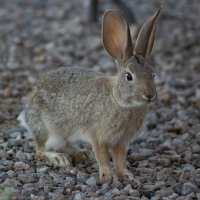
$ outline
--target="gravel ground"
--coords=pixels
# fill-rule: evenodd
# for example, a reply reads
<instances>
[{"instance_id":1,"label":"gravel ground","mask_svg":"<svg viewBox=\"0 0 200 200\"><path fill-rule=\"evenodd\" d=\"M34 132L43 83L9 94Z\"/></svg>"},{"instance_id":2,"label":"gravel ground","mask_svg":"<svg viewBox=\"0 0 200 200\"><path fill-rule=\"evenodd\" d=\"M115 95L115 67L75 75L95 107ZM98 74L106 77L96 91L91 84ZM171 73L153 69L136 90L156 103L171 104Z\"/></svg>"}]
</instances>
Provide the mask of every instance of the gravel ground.
<instances>
[{"instance_id":1,"label":"gravel ground","mask_svg":"<svg viewBox=\"0 0 200 200\"><path fill-rule=\"evenodd\" d=\"M92 159L75 163L75 167L68 169L54 168L44 161L36 162L35 157L35 150L32 138L28 137L25 130L17 124L16 117L22 109L23 101L37 79L38 74L47 70L55 69L61 66L79 65L110 73L114 70L113 64L104 51L100 42L100 25L92 25L87 23L87 1L76 0L72 1L60 0L50 0L42 1L38 0L26 1L20 0L10 1L2 0L0 10L0 153L0 200L69 200L140 200L160 200L189 200L195 199L200 200L200 22L200 4L199 0L166 1L166 7L160 19L158 27L158 37L154 51L154 57L155 67L158 74L157 80L159 101L153 106L147 118L140 136L131 145L128 154L128 167L135 177L135 181L125 180L111 184L98 184L98 172L96 162ZM128 2L135 12L138 22L143 22L145 18L155 10L156 1L137 0ZM101 8L106 8L110 6L106 0Z\"/></svg>"}]
</instances>

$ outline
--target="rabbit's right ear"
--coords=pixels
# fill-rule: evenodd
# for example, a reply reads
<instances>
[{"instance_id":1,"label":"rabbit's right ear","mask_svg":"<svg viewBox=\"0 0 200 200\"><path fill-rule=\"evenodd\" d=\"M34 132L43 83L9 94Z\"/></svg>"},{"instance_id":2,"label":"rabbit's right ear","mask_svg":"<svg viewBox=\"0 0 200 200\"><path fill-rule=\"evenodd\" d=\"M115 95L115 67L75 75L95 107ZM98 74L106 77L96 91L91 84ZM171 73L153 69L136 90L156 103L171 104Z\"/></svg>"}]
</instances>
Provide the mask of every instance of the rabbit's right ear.
<instances>
[{"instance_id":1,"label":"rabbit's right ear","mask_svg":"<svg viewBox=\"0 0 200 200\"><path fill-rule=\"evenodd\" d=\"M156 22L161 10L160 8L159 10L157 10L155 14L146 21L141 28L138 35L135 46L134 53L136 55L140 55L144 57L145 58L147 58L150 54L152 50L155 38Z\"/></svg>"},{"instance_id":2,"label":"rabbit's right ear","mask_svg":"<svg viewBox=\"0 0 200 200\"><path fill-rule=\"evenodd\" d=\"M125 61L133 55L133 49L132 45L130 32L129 27L126 21L120 12L116 10L112 10L105 12L105 13L103 17L102 34L102 38L104 47L110 55L119 61Z\"/></svg>"}]
</instances>

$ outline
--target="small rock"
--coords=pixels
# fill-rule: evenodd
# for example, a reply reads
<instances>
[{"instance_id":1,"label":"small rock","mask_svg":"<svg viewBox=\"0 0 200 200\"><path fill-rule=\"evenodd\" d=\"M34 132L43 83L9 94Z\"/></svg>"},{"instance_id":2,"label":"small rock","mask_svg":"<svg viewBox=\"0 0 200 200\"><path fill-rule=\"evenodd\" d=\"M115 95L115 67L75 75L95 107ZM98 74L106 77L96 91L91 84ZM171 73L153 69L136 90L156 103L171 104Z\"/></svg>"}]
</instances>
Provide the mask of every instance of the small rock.
<instances>
[{"instance_id":1,"label":"small rock","mask_svg":"<svg viewBox=\"0 0 200 200\"><path fill-rule=\"evenodd\" d=\"M46 173L48 171L49 167L48 167L44 166L46 167L37 168L37 172L40 173Z\"/></svg>"},{"instance_id":2,"label":"small rock","mask_svg":"<svg viewBox=\"0 0 200 200\"><path fill-rule=\"evenodd\" d=\"M146 196L142 196L141 200L149 200Z\"/></svg>"},{"instance_id":3,"label":"small rock","mask_svg":"<svg viewBox=\"0 0 200 200\"><path fill-rule=\"evenodd\" d=\"M171 140L167 140L159 146L158 151L160 152L167 151L172 149L172 145Z\"/></svg>"},{"instance_id":4,"label":"small rock","mask_svg":"<svg viewBox=\"0 0 200 200\"><path fill-rule=\"evenodd\" d=\"M45 197L43 196L37 196L33 194L31 194L31 200L45 200Z\"/></svg>"},{"instance_id":5,"label":"small rock","mask_svg":"<svg viewBox=\"0 0 200 200\"><path fill-rule=\"evenodd\" d=\"M124 189L124 191L132 196L137 197L139 197L140 194L138 190L134 190L130 184L128 184Z\"/></svg>"},{"instance_id":6,"label":"small rock","mask_svg":"<svg viewBox=\"0 0 200 200\"><path fill-rule=\"evenodd\" d=\"M159 194L160 198L167 197L173 194L173 191L171 187L167 188L169 187L163 187L162 189L155 193L158 194Z\"/></svg>"},{"instance_id":7,"label":"small rock","mask_svg":"<svg viewBox=\"0 0 200 200\"><path fill-rule=\"evenodd\" d=\"M184 165L184 166L183 170L186 171L191 172L195 171L195 167L191 164L188 164Z\"/></svg>"},{"instance_id":8,"label":"small rock","mask_svg":"<svg viewBox=\"0 0 200 200\"><path fill-rule=\"evenodd\" d=\"M120 190L116 188L115 188L110 192L115 196L120 194Z\"/></svg>"},{"instance_id":9,"label":"small rock","mask_svg":"<svg viewBox=\"0 0 200 200\"><path fill-rule=\"evenodd\" d=\"M198 143L199 145L200 143L200 132L199 132L197 133L196 134L196 140Z\"/></svg>"},{"instance_id":10,"label":"small rock","mask_svg":"<svg viewBox=\"0 0 200 200\"><path fill-rule=\"evenodd\" d=\"M94 176L90 177L88 180L87 178L86 184L90 186L95 186L96 184L96 180Z\"/></svg>"},{"instance_id":11,"label":"small rock","mask_svg":"<svg viewBox=\"0 0 200 200\"><path fill-rule=\"evenodd\" d=\"M19 137L19 134L21 137L21 132L17 132L19 131L15 132L11 132L10 136L11 138L15 138Z\"/></svg>"},{"instance_id":12,"label":"small rock","mask_svg":"<svg viewBox=\"0 0 200 200\"><path fill-rule=\"evenodd\" d=\"M82 200L83 198L83 197L82 193L78 192L80 193L76 193L73 199L74 200Z\"/></svg>"},{"instance_id":13,"label":"small rock","mask_svg":"<svg viewBox=\"0 0 200 200\"><path fill-rule=\"evenodd\" d=\"M110 188L108 183L104 183L101 187L100 190L97 191L97 193L98 195L105 194Z\"/></svg>"},{"instance_id":14,"label":"small rock","mask_svg":"<svg viewBox=\"0 0 200 200\"><path fill-rule=\"evenodd\" d=\"M129 197L128 199L126 195L120 195L116 197L115 196L114 200L129 200ZM140 199L136 197L132 197L134 198L131 198L131 200L138 200ZM110 199L109 198L109 200L110 200Z\"/></svg>"},{"instance_id":15,"label":"small rock","mask_svg":"<svg viewBox=\"0 0 200 200\"><path fill-rule=\"evenodd\" d=\"M75 185L76 182L74 178L70 177L66 177L64 182L65 184L64 185L65 187L69 187Z\"/></svg>"},{"instance_id":16,"label":"small rock","mask_svg":"<svg viewBox=\"0 0 200 200\"><path fill-rule=\"evenodd\" d=\"M168 167L172 164L171 163L170 159L166 158L160 158L159 160L159 164L163 166L164 167Z\"/></svg>"},{"instance_id":17,"label":"small rock","mask_svg":"<svg viewBox=\"0 0 200 200\"><path fill-rule=\"evenodd\" d=\"M158 91L159 94L158 95L161 102L166 105L170 105L172 98L172 97L168 89L164 88L162 90Z\"/></svg>"},{"instance_id":18,"label":"small rock","mask_svg":"<svg viewBox=\"0 0 200 200\"><path fill-rule=\"evenodd\" d=\"M179 194L179 196L182 192L182 184L180 183L176 183L178 184L174 185L173 189L175 193Z\"/></svg>"},{"instance_id":19,"label":"small rock","mask_svg":"<svg viewBox=\"0 0 200 200\"><path fill-rule=\"evenodd\" d=\"M19 180L24 183L31 183L35 182L36 178L34 175L35 174L30 174L26 173L28 174L19 174L18 176L18 180Z\"/></svg>"},{"instance_id":20,"label":"small rock","mask_svg":"<svg viewBox=\"0 0 200 200\"><path fill-rule=\"evenodd\" d=\"M192 154L191 150L186 150L183 154L183 158L186 163L190 163L190 162L192 158Z\"/></svg>"},{"instance_id":21,"label":"small rock","mask_svg":"<svg viewBox=\"0 0 200 200\"><path fill-rule=\"evenodd\" d=\"M13 177L15 174L15 172L13 170L9 170L8 172L7 170L7 174L9 177Z\"/></svg>"},{"instance_id":22,"label":"small rock","mask_svg":"<svg viewBox=\"0 0 200 200\"><path fill-rule=\"evenodd\" d=\"M58 193L52 192L50 196L51 196L52 199L61 200L65 200L65 198L63 194L62 193Z\"/></svg>"},{"instance_id":23,"label":"small rock","mask_svg":"<svg viewBox=\"0 0 200 200\"><path fill-rule=\"evenodd\" d=\"M77 175L77 182L85 183L86 178L86 174L82 172L78 172Z\"/></svg>"},{"instance_id":24,"label":"small rock","mask_svg":"<svg viewBox=\"0 0 200 200\"><path fill-rule=\"evenodd\" d=\"M172 194L171 195L167 197L163 197L163 200L177 200L178 194L174 193Z\"/></svg>"},{"instance_id":25,"label":"small rock","mask_svg":"<svg viewBox=\"0 0 200 200\"><path fill-rule=\"evenodd\" d=\"M158 195L154 195L156 196L151 197L151 200L160 200L160 196Z\"/></svg>"},{"instance_id":26,"label":"small rock","mask_svg":"<svg viewBox=\"0 0 200 200\"><path fill-rule=\"evenodd\" d=\"M19 151L16 153L16 158L20 160L26 160L26 156L23 152Z\"/></svg>"},{"instance_id":27,"label":"small rock","mask_svg":"<svg viewBox=\"0 0 200 200\"><path fill-rule=\"evenodd\" d=\"M185 149L185 146L183 140L179 138L175 138L172 142L172 144L175 148L176 151L180 153L181 151L182 153Z\"/></svg>"},{"instance_id":28,"label":"small rock","mask_svg":"<svg viewBox=\"0 0 200 200\"><path fill-rule=\"evenodd\" d=\"M195 153L199 153L200 151L200 145L196 144L193 144L192 147L192 152Z\"/></svg>"},{"instance_id":29,"label":"small rock","mask_svg":"<svg viewBox=\"0 0 200 200\"><path fill-rule=\"evenodd\" d=\"M14 169L17 171L18 170L26 170L30 168L31 167L27 164L23 162L19 161L20 162L16 162L14 165Z\"/></svg>"},{"instance_id":30,"label":"small rock","mask_svg":"<svg viewBox=\"0 0 200 200\"><path fill-rule=\"evenodd\" d=\"M193 192L196 192L197 191L197 187L193 184L190 182L186 182L188 183L184 183L182 189L182 193L181 191L182 195L187 195Z\"/></svg>"}]
</instances>

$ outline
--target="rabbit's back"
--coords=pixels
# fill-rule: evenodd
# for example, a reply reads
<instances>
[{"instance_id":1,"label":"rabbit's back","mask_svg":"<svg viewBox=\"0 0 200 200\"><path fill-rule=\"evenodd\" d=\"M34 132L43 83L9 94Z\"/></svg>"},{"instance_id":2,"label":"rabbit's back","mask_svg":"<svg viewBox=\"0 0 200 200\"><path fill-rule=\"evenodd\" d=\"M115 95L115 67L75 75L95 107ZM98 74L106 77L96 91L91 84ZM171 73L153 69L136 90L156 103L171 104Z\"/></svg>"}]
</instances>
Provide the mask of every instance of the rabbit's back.
<instances>
[{"instance_id":1,"label":"rabbit's back","mask_svg":"<svg viewBox=\"0 0 200 200\"><path fill-rule=\"evenodd\" d=\"M49 124L53 124L60 128L61 126L64 129L70 129L95 126L95 124L101 117L106 115L105 108L110 108L112 101L110 97L111 96L109 79L106 78L105 75L88 70L77 68L70 69L66 68L62 68L64 69L57 70L44 75L38 83L30 99L28 107L29 117L31 112L32 111L38 115L42 116L43 120L47 121Z\"/></svg>"},{"instance_id":2,"label":"rabbit's back","mask_svg":"<svg viewBox=\"0 0 200 200\"><path fill-rule=\"evenodd\" d=\"M91 70L77 67L72 67L74 68L61 68L57 70L53 71L51 71L45 75L43 74L40 79L37 85L37 89L39 90L41 89L51 92L49 93L53 93L55 92L56 94L60 93L67 92L73 87L78 87L75 89L79 89L79 87L81 91L84 91L84 87L80 87L83 85L79 85L82 83L83 84L91 83L90 82L103 74L99 73L98 73Z\"/></svg>"}]
</instances>

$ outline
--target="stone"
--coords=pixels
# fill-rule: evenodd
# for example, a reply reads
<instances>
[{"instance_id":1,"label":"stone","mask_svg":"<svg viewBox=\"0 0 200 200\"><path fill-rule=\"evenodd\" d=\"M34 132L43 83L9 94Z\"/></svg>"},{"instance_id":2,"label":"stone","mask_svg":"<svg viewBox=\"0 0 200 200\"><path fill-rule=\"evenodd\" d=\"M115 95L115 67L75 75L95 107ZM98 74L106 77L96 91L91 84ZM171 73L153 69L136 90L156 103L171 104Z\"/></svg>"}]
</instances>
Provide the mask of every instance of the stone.
<instances>
[{"instance_id":1,"label":"stone","mask_svg":"<svg viewBox=\"0 0 200 200\"><path fill-rule=\"evenodd\" d=\"M125 193L135 197L139 197L140 194L139 191L132 188L131 184L129 184L123 189L123 193L124 191Z\"/></svg>"},{"instance_id":2,"label":"stone","mask_svg":"<svg viewBox=\"0 0 200 200\"><path fill-rule=\"evenodd\" d=\"M80 193L76 193L73 199L74 200L82 200L83 198L83 197L82 193L78 192Z\"/></svg>"},{"instance_id":3,"label":"stone","mask_svg":"<svg viewBox=\"0 0 200 200\"><path fill-rule=\"evenodd\" d=\"M91 176L91 177L87 179L86 184L90 186L96 186L96 180L94 176Z\"/></svg>"},{"instance_id":4,"label":"stone","mask_svg":"<svg viewBox=\"0 0 200 200\"><path fill-rule=\"evenodd\" d=\"M69 187L74 186L76 182L74 178L72 177L68 177L68 175L65 179L64 184L65 187Z\"/></svg>"},{"instance_id":5,"label":"stone","mask_svg":"<svg viewBox=\"0 0 200 200\"><path fill-rule=\"evenodd\" d=\"M181 191L182 195L187 195L193 192L196 192L197 190L197 186L190 182L186 182L188 183L184 183L182 189L182 193Z\"/></svg>"},{"instance_id":6,"label":"stone","mask_svg":"<svg viewBox=\"0 0 200 200\"><path fill-rule=\"evenodd\" d=\"M27 164L23 162L19 161L20 162L15 162L14 167L15 170L26 170L30 168L31 167Z\"/></svg>"},{"instance_id":7,"label":"stone","mask_svg":"<svg viewBox=\"0 0 200 200\"><path fill-rule=\"evenodd\" d=\"M115 188L110 192L115 196L120 194L120 190L118 188Z\"/></svg>"}]
</instances>

